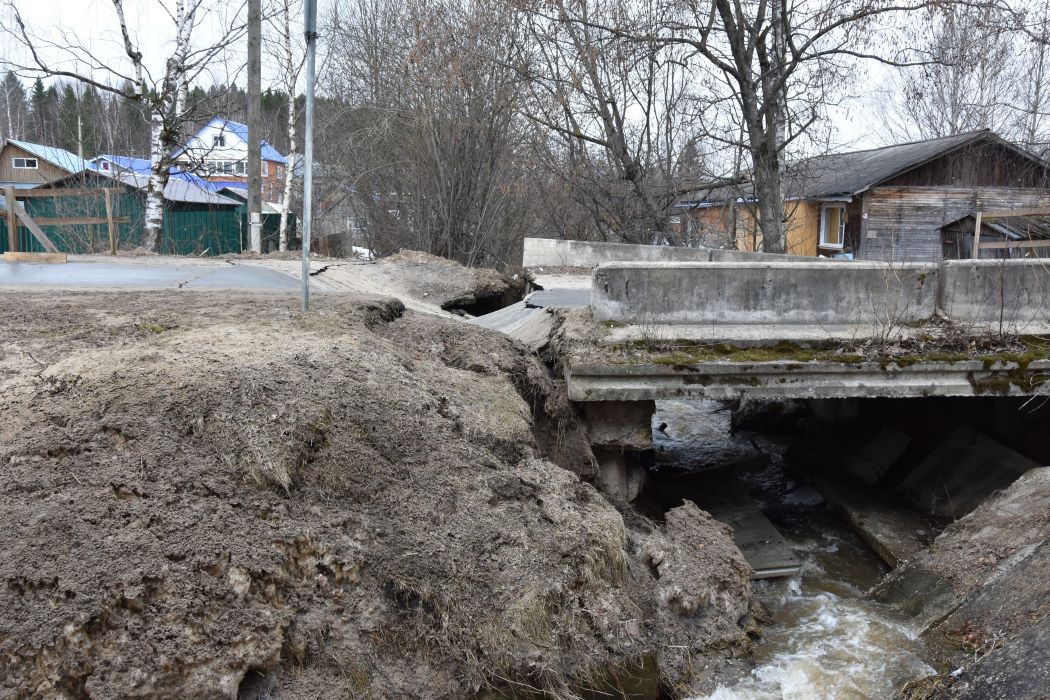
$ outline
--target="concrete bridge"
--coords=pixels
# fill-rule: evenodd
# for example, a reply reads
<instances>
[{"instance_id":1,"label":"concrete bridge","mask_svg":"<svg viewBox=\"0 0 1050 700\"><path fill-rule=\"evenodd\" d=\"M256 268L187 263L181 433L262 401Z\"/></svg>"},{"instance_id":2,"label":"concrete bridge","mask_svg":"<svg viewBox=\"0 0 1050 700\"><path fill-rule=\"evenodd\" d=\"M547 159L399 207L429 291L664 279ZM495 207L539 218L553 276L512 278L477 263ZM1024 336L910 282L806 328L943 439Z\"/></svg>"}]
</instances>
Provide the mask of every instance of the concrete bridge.
<instances>
[{"instance_id":1,"label":"concrete bridge","mask_svg":"<svg viewBox=\"0 0 1050 700\"><path fill-rule=\"evenodd\" d=\"M760 398L824 400L870 397L1023 396L1050 391L1050 260L968 260L927 263L846 262L739 252L531 239L525 241L525 266L557 285L555 271L576 270L575 294L561 295L548 286L543 293L564 317L556 341L570 396L586 422L602 469L602 485L612 497L631 500L645 476L628 468L627 453L651 448L651 420L656 400ZM554 323L545 309L526 308L514 323L535 343ZM591 277L589 304L582 306L579 275ZM541 294L532 306L545 306Z\"/></svg>"}]
</instances>

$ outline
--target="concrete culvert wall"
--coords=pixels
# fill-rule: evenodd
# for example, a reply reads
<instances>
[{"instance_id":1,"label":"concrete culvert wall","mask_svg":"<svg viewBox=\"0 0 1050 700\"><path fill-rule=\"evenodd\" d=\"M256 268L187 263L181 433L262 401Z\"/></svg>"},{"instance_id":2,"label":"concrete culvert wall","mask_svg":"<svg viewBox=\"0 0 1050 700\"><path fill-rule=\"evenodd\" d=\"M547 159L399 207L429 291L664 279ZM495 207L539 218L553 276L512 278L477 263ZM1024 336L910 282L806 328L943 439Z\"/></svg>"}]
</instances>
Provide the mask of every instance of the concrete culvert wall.
<instances>
[{"instance_id":1,"label":"concrete culvert wall","mask_svg":"<svg viewBox=\"0 0 1050 700\"><path fill-rule=\"evenodd\" d=\"M592 306L597 320L642 324L880 324L917 322L933 317L937 299L937 265L922 263L909 263L890 266L882 263L856 263L845 265L826 262L801 263L618 263L601 266L595 273L592 291Z\"/></svg>"}]
</instances>

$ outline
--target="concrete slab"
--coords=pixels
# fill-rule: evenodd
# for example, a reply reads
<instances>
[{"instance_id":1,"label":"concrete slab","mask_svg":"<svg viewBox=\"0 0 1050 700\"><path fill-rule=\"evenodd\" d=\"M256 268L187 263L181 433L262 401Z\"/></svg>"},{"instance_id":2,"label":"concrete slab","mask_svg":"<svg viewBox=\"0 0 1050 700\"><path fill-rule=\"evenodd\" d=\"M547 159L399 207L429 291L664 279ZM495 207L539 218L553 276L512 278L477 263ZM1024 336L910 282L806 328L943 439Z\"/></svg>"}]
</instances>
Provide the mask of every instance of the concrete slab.
<instances>
[{"instance_id":1,"label":"concrete slab","mask_svg":"<svg viewBox=\"0 0 1050 700\"><path fill-rule=\"evenodd\" d=\"M761 579L795 575L801 570L801 560L795 553L788 542L762 512L751 498L742 484L733 477L721 481L698 501L697 505L707 511L716 519L730 526L733 530L733 539L749 564L755 572L751 579Z\"/></svg>"},{"instance_id":2,"label":"concrete slab","mask_svg":"<svg viewBox=\"0 0 1050 700\"><path fill-rule=\"evenodd\" d=\"M918 515L896 504L892 496L881 490L868 488L842 480L818 479L813 482L814 487L828 503L889 566L896 567L925 549L932 533Z\"/></svg>"},{"instance_id":3,"label":"concrete slab","mask_svg":"<svg viewBox=\"0 0 1050 700\"><path fill-rule=\"evenodd\" d=\"M870 324L831 324L827 325L775 324L756 325L726 324L652 325L629 325L613 327L599 342L603 346L609 347L634 342L723 343L743 347L772 346L784 341L796 343L802 346L829 341L857 341L878 337L885 337L890 340L902 340L920 337L929 331L921 327L898 326L888 333L886 328ZM968 331L974 335L999 333L998 325L994 323L976 323L968 325ZM1032 321L1024 327L1024 334L1039 335L1050 334L1050 324Z\"/></svg>"},{"instance_id":4,"label":"concrete slab","mask_svg":"<svg viewBox=\"0 0 1050 700\"><path fill-rule=\"evenodd\" d=\"M1033 379L1034 386L1018 380L1019 366L1014 362L985 363L980 361L944 362L926 362L903 366L870 362L712 362L684 364L569 364L566 371L570 399L577 402L679 399L734 399L743 397L765 399L962 396L989 395L1031 396L1041 385ZM1027 365L1024 376L1036 378L1050 376L1050 360L1037 360Z\"/></svg>"},{"instance_id":5,"label":"concrete slab","mask_svg":"<svg viewBox=\"0 0 1050 700\"><path fill-rule=\"evenodd\" d=\"M852 475L868 486L872 486L879 481L906 451L911 439L903 432L885 429L858 449L846 462L846 470Z\"/></svg>"},{"instance_id":6,"label":"concrete slab","mask_svg":"<svg viewBox=\"0 0 1050 700\"><path fill-rule=\"evenodd\" d=\"M998 490L1005 489L1023 474L1040 465L995 440L968 427L961 427L953 433L920 463L898 486L898 490L909 495L921 508L927 509L943 517L957 519L971 512Z\"/></svg>"}]
</instances>

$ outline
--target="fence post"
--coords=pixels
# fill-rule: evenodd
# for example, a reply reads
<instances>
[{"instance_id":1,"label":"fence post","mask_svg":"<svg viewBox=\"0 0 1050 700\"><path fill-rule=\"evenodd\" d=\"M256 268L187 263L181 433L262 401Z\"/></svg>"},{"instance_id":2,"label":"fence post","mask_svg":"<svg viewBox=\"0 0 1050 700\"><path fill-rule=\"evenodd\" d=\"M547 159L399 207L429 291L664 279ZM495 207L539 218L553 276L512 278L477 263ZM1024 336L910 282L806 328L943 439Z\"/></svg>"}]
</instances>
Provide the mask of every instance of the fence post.
<instances>
[{"instance_id":1,"label":"fence post","mask_svg":"<svg viewBox=\"0 0 1050 700\"><path fill-rule=\"evenodd\" d=\"M19 252L19 245L17 231L18 226L17 219L15 212L15 206L17 206L17 201L15 198L15 187L6 187L4 190L6 206L7 227L8 239L8 250L11 252Z\"/></svg>"}]
</instances>

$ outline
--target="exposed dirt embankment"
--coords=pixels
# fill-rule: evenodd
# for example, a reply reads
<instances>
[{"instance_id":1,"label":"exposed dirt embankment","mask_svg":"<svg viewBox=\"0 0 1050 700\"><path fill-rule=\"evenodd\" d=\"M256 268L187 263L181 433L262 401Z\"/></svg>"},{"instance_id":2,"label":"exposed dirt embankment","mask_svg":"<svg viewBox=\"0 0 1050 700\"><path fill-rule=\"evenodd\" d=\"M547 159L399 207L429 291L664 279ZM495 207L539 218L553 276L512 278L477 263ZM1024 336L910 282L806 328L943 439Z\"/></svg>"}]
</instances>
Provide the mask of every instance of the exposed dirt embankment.
<instances>
[{"instance_id":1,"label":"exposed dirt embankment","mask_svg":"<svg viewBox=\"0 0 1050 700\"><path fill-rule=\"evenodd\" d=\"M644 660L658 660L663 687L680 693L689 681L709 685L737 649L747 646L748 572L723 528L692 507L669 519L666 532L642 523L633 528L589 485L547 459L563 446L557 458L577 472L588 469L581 438L541 365L501 336L452 321L404 314L393 300L322 297L307 317L290 297L127 293L66 296L7 294L0 303L0 566L0 697L463 697L488 688L544 689L562 695ZM535 415L565 439L537 443Z\"/></svg>"},{"instance_id":2,"label":"exposed dirt embankment","mask_svg":"<svg viewBox=\"0 0 1050 700\"><path fill-rule=\"evenodd\" d=\"M395 254L379 259L376 264L390 275L398 279L405 290L415 298L435 303L445 310L464 310L471 315L483 315L520 300L523 295L525 279L508 279L495 270L488 268L469 268L455 261L417 251L405 250Z\"/></svg>"}]
</instances>

